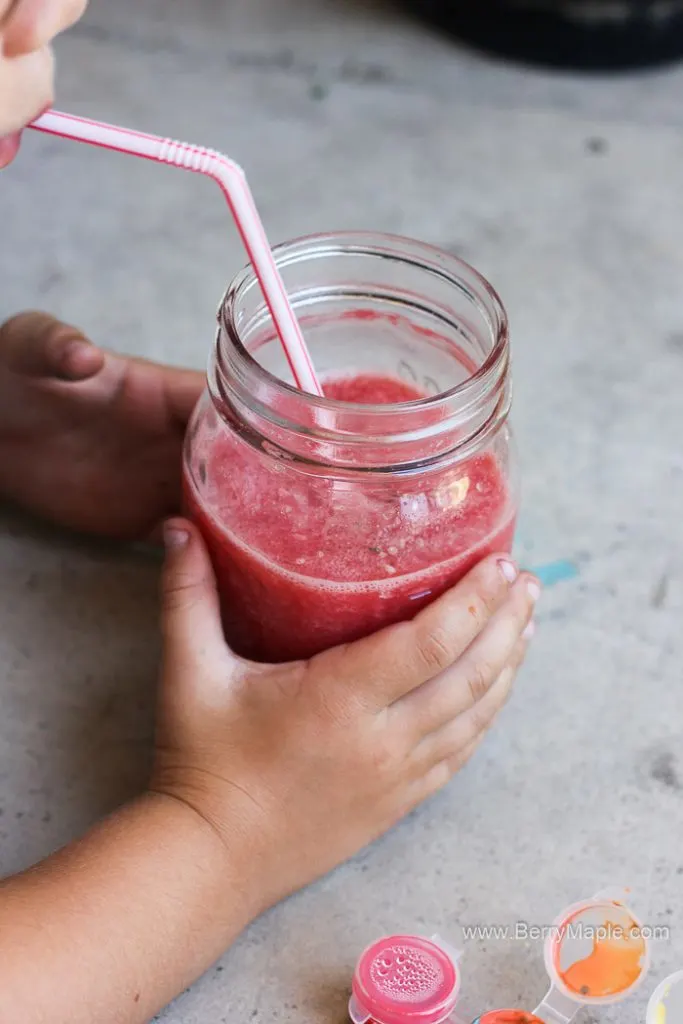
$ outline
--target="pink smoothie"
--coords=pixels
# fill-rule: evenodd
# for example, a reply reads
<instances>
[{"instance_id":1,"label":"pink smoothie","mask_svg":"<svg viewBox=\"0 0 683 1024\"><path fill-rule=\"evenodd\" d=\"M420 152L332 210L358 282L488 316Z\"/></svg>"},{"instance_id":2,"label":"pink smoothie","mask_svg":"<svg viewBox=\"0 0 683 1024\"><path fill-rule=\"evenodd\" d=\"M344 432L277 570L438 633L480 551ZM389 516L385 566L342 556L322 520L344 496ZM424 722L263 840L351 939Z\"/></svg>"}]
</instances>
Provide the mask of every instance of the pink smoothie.
<instances>
[{"instance_id":1,"label":"pink smoothie","mask_svg":"<svg viewBox=\"0 0 683 1024\"><path fill-rule=\"evenodd\" d=\"M363 637L381 627L414 617L415 613L454 584L487 554L512 548L516 510L494 455L481 454L430 481L429 494L417 484L398 500L395 485L391 496L297 473L290 464L262 456L227 431L212 437L198 453L201 468L199 488L185 475L187 512L200 528L211 553L220 591L227 639L235 651L244 657L267 662L280 662L309 657L329 647ZM424 397L410 385L384 376L362 375L329 382L324 386L328 398L364 404L385 404L409 401Z\"/></svg>"}]
</instances>

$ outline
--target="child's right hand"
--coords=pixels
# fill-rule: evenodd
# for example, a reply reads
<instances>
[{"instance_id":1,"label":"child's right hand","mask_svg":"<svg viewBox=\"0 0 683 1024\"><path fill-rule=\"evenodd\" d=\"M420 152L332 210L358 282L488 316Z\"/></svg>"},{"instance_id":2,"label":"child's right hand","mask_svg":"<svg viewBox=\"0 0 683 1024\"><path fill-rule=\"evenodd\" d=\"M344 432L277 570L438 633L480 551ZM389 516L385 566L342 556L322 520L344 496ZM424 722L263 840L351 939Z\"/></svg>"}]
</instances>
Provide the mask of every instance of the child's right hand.
<instances>
[{"instance_id":1,"label":"child's right hand","mask_svg":"<svg viewBox=\"0 0 683 1024\"><path fill-rule=\"evenodd\" d=\"M310 661L281 666L261 666L241 661L225 646L213 573L202 540L192 525L179 519L166 526L167 558L164 581L165 664L160 694L160 718L152 789L178 800L211 827L231 857L237 847L248 848L242 881L254 914L328 871L380 835L427 797L442 788L471 755L506 700L533 628L531 615L541 589L534 577L519 573L505 556L489 557L451 591L408 623L394 626L360 642L328 651Z\"/></svg>"},{"instance_id":2,"label":"child's right hand","mask_svg":"<svg viewBox=\"0 0 683 1024\"><path fill-rule=\"evenodd\" d=\"M208 968L261 910L345 860L445 783L470 755L505 701L525 648L538 585L530 575L518 575L505 556L488 558L451 592L407 623L301 663L275 667L249 664L234 657L224 642L213 575L203 543L191 524L178 520L168 526L164 597L165 659L154 770L150 790L35 867L0 883L0 1018L32 1024L48 1020L56 1024L143 1024Z\"/></svg>"}]
</instances>

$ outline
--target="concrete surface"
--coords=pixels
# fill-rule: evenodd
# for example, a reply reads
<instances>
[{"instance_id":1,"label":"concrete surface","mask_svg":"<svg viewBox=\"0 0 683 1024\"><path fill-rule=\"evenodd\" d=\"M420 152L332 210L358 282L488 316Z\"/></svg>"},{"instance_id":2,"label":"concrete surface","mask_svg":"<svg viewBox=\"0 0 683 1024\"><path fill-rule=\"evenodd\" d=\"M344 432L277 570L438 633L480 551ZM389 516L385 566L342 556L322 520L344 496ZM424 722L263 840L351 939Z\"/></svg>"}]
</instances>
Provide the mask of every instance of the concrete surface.
<instances>
[{"instance_id":1,"label":"concrete surface","mask_svg":"<svg viewBox=\"0 0 683 1024\"><path fill-rule=\"evenodd\" d=\"M670 939L655 942L653 976L642 996L599 1019L637 1024L656 981L683 964L683 704L681 693L683 585L683 204L683 71L604 81L584 81L504 67L464 52L386 8L341 0L116 0L95 0L85 23L61 42L60 104L66 108L227 149L246 166L273 240L328 228L364 227L408 233L456 251L479 267L501 291L512 318L517 386L515 418L526 478L519 554L532 565L563 562L542 602L538 637L513 702L484 749L448 791L351 864L257 922L212 972L159 1018L168 1024L216 1024L227 1021L334 1022L342 1020L352 964L365 943L391 929L437 930L457 943L467 925L549 924L562 906L616 880L631 885L646 924L671 927ZM9 873L41 857L136 788L146 771L156 659L156 563L75 543L6 516L0 538L0 869ZM87 328L101 343L180 363L205 364L217 299L243 258L219 195L201 180L53 140L31 138L21 161L0 183L2 315L37 302ZM499 1005L534 1006L546 983L538 944L484 939L466 943L464 1006L469 1013Z\"/></svg>"}]
</instances>

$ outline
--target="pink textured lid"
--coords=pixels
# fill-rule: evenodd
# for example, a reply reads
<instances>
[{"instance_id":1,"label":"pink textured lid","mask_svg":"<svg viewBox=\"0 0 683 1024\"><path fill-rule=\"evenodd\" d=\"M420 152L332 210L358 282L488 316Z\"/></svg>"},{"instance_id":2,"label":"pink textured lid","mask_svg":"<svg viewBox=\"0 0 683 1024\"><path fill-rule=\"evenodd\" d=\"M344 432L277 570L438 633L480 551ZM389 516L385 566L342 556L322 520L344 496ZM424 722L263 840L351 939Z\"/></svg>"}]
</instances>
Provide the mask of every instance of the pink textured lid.
<instances>
[{"instance_id":1,"label":"pink textured lid","mask_svg":"<svg viewBox=\"0 0 683 1024\"><path fill-rule=\"evenodd\" d=\"M396 935L378 940L364 952L357 966L353 981L353 995L358 1007L379 1024L441 1024L454 1010L460 986L459 972L454 961L445 950L434 942L418 936Z\"/></svg>"}]
</instances>

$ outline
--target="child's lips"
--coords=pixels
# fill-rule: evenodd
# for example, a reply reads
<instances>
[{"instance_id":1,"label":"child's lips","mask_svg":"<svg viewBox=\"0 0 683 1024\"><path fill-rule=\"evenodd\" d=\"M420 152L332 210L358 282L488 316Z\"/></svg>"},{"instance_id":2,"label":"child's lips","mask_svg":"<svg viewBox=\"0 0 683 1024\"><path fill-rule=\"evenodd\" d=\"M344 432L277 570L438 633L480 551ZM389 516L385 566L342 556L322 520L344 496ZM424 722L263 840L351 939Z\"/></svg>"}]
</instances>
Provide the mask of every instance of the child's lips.
<instances>
[{"instance_id":1,"label":"child's lips","mask_svg":"<svg viewBox=\"0 0 683 1024\"><path fill-rule=\"evenodd\" d=\"M14 159L19 151L22 134L20 131L0 138L0 170L8 166Z\"/></svg>"}]
</instances>

